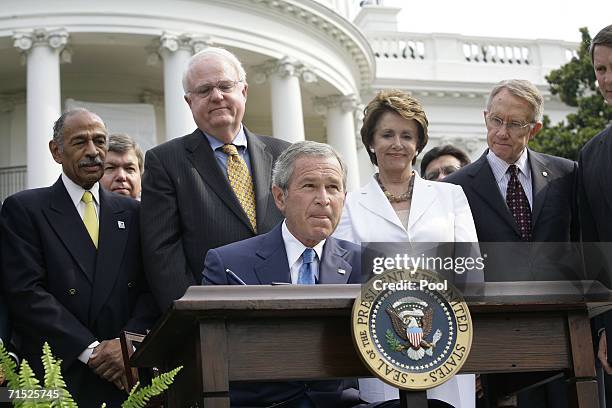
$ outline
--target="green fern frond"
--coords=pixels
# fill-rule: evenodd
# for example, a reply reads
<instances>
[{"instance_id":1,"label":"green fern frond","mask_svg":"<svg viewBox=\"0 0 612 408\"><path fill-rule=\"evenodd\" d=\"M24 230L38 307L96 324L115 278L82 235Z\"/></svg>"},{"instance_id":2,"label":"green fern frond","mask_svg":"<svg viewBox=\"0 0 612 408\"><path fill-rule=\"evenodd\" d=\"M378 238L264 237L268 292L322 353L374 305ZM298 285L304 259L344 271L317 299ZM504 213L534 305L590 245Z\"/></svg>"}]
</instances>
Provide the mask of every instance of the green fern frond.
<instances>
[{"instance_id":1,"label":"green fern frond","mask_svg":"<svg viewBox=\"0 0 612 408\"><path fill-rule=\"evenodd\" d=\"M9 388L15 389L18 388L18 380L19 382L18 376L16 373L17 368L15 362L9 355L7 351L2 343L0 343L0 366L8 383Z\"/></svg>"},{"instance_id":2,"label":"green fern frond","mask_svg":"<svg viewBox=\"0 0 612 408\"><path fill-rule=\"evenodd\" d=\"M52 402L51 406L54 408L76 408L77 406L68 390L65 382L61 373L61 360L54 357L50 347L46 341L43 346L43 354L41 358L44 369L44 387L47 389L55 389L60 390L61 395L59 399Z\"/></svg>"},{"instance_id":3,"label":"green fern frond","mask_svg":"<svg viewBox=\"0 0 612 408\"><path fill-rule=\"evenodd\" d=\"M28 390L32 390L41 389L41 386L39 382L35 377L34 373L27 361L24 359L21 363L19 373L19 389ZM50 404L46 404L43 402L39 402L35 400L27 399L16 405L22 408L35 408L50 407Z\"/></svg>"},{"instance_id":4,"label":"green fern frond","mask_svg":"<svg viewBox=\"0 0 612 408\"><path fill-rule=\"evenodd\" d=\"M19 376L19 388L24 389L40 389L41 387L39 381L35 377L34 373L30 366L28 362L24 359L20 365Z\"/></svg>"},{"instance_id":5,"label":"green fern frond","mask_svg":"<svg viewBox=\"0 0 612 408\"><path fill-rule=\"evenodd\" d=\"M174 378L183 367L182 365L170 371L153 378L151 384L138 390L134 386L127 400L122 404L122 408L144 408L146 404L151 398L160 394L167 390L174 380Z\"/></svg>"}]
</instances>

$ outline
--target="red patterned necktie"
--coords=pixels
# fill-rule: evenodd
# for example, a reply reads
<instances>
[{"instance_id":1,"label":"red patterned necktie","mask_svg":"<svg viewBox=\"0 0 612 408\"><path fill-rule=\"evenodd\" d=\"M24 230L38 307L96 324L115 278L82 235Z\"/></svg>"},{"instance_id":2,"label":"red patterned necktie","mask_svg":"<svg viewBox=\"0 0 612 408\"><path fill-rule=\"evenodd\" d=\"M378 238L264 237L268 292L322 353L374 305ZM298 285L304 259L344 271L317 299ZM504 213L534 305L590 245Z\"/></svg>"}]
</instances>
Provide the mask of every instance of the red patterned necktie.
<instances>
[{"instance_id":1,"label":"red patterned necktie","mask_svg":"<svg viewBox=\"0 0 612 408\"><path fill-rule=\"evenodd\" d=\"M532 215L530 206L527 197L519 180L518 179L518 169L516 165L510 165L508 170L511 175L507 185L506 200L508 207L516 222L520 232L521 241L531 241L532 237Z\"/></svg>"}]
</instances>

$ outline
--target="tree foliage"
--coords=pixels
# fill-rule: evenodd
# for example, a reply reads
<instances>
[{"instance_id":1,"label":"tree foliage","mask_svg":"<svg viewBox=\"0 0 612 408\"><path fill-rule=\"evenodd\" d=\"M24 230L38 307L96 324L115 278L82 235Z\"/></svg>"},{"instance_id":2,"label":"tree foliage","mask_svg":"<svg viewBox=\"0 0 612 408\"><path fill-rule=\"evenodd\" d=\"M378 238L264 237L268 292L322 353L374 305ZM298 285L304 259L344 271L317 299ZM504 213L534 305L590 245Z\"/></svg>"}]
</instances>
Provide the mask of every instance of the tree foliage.
<instances>
[{"instance_id":1,"label":"tree foliage","mask_svg":"<svg viewBox=\"0 0 612 408\"><path fill-rule=\"evenodd\" d=\"M542 129L530 143L530 147L537 151L577 160L579 151L584 144L608 125L612 119L612 107L606 105L602 97L597 91L595 76L590 56L589 49L591 38L587 28L580 28L582 40L576 56L558 69L553 71L546 77L553 95L558 95L563 102L570 106L577 108L576 112L568 114L564 121L552 125L550 119L545 114Z\"/></svg>"}]
</instances>

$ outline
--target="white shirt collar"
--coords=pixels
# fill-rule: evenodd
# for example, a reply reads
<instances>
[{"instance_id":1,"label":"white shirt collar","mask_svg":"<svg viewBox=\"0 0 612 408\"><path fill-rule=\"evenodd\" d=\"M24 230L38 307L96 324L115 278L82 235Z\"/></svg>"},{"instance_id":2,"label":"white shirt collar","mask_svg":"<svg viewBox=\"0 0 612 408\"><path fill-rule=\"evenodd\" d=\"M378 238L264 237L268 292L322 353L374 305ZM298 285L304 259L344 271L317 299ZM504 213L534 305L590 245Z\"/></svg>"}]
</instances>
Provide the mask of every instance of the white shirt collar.
<instances>
[{"instance_id":1,"label":"white shirt collar","mask_svg":"<svg viewBox=\"0 0 612 408\"><path fill-rule=\"evenodd\" d=\"M246 151L247 147L247 140L242 123L238 132L232 141L235 146L239 147L243 146ZM218 139L204 132L202 132L208 140L213 151L217 150L225 144Z\"/></svg>"},{"instance_id":2,"label":"white shirt collar","mask_svg":"<svg viewBox=\"0 0 612 408\"><path fill-rule=\"evenodd\" d=\"M307 247L300 242L288 229L286 225L286 220L284 220L282 224L282 237L284 242L288 260L288 264L291 269L295 263L298 262L304 251ZM317 255L319 262L322 258L322 251L325 241L323 240L313 247Z\"/></svg>"},{"instance_id":3,"label":"white shirt collar","mask_svg":"<svg viewBox=\"0 0 612 408\"><path fill-rule=\"evenodd\" d=\"M78 207L81 201L83 194L86 190L84 189L73 181L62 171L62 181L75 207L79 208ZM100 183L96 182L89 191L91 192L94 199L95 204L99 206L100 205L99 196L99 184Z\"/></svg>"},{"instance_id":4,"label":"white shirt collar","mask_svg":"<svg viewBox=\"0 0 612 408\"><path fill-rule=\"evenodd\" d=\"M495 177L495 181L499 183L506 173L511 164L506 163L506 162L495 155L491 149L489 149L486 157L492 170ZM530 169L528 163L528 157L527 148L524 148L522 153L514 164L517 166L521 173L528 177L530 176Z\"/></svg>"}]
</instances>

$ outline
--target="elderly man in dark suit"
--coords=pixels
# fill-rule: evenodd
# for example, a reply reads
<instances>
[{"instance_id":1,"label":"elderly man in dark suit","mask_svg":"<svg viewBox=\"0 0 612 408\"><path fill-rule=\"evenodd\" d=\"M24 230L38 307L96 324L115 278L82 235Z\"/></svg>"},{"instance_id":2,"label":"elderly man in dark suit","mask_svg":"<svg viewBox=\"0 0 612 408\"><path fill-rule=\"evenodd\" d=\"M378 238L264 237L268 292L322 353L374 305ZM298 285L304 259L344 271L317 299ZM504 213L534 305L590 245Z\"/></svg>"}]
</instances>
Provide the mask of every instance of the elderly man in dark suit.
<instances>
[{"instance_id":1,"label":"elderly man in dark suit","mask_svg":"<svg viewBox=\"0 0 612 408\"><path fill-rule=\"evenodd\" d=\"M268 231L282 219L270 195L271 171L274 160L289 144L281 140L257 135L247 130L242 121L244 114L248 86L245 72L237 58L226 50L210 47L193 56L188 65L183 80L186 101L189 105L198 128L191 134L165 143L147 152L142 197L142 221L143 249L146 272L154 295L162 310L167 309L175 299L181 297L189 286L199 283L206 253L209 249L254 236Z\"/></svg>"},{"instance_id":2,"label":"elderly man in dark suit","mask_svg":"<svg viewBox=\"0 0 612 408\"><path fill-rule=\"evenodd\" d=\"M159 315L148 289L141 262L138 201L108 192L99 187L107 145L107 132L104 124L98 116L84 109L65 112L55 124L53 139L48 143L54 160L62 165L62 174L53 186L23 191L7 198L0 213L1 255L0 276L21 357L27 359L42 380L41 348L48 341L55 356L62 360L63 373L69 390L79 405L85 407L100 406L103 401L110 407L118 407L127 396L120 345L118 337L122 329L144 333Z\"/></svg>"},{"instance_id":3,"label":"elderly man in dark suit","mask_svg":"<svg viewBox=\"0 0 612 408\"><path fill-rule=\"evenodd\" d=\"M527 80L505 80L497 84L490 93L484 114L489 149L475 162L448 176L443 180L462 186L471 208L479 241L483 243L501 243L481 246L481 250L489 255L485 277L487 281L550 280L576 279L578 254L571 245L567 247L556 244L540 244L537 248L528 243L541 242L554 243L578 240L578 217L575 202L576 163L566 159L535 152L527 147L528 143L542 128L543 99L536 87ZM562 382L558 382L553 385L519 394L519 407L564 407L567 403Z\"/></svg>"},{"instance_id":4,"label":"elderly man in dark suit","mask_svg":"<svg viewBox=\"0 0 612 408\"><path fill-rule=\"evenodd\" d=\"M511 242L515 241L550 242L561 242L578 238L577 223L577 211L574 202L574 187L577 168L576 163L566 159L535 152L526 146L542 127L543 99L536 87L526 80L509 80L498 83L491 91L484 114L489 148L478 160L447 177L444 181L462 185L472 211L479 241L484 242Z\"/></svg>"},{"instance_id":5,"label":"elderly man in dark suit","mask_svg":"<svg viewBox=\"0 0 612 408\"><path fill-rule=\"evenodd\" d=\"M595 277L604 278L609 286L612 273L612 259L610 259L610 247L612 240L612 185L609 177L612 172L612 126L609 126L584 145L579 156L579 205L581 220L582 238L585 248L585 258L589 271ZM591 55L599 90L608 106L612 106L612 24L602 29L593 39L591 43ZM611 407L612 393L612 363L612 342L607 342L607 335L612 329L612 313L609 312L596 318L592 325L597 329L598 341L598 359L606 373L606 399ZM599 246L600 251L592 242L606 242ZM593 257L593 249L596 253Z\"/></svg>"}]
</instances>

